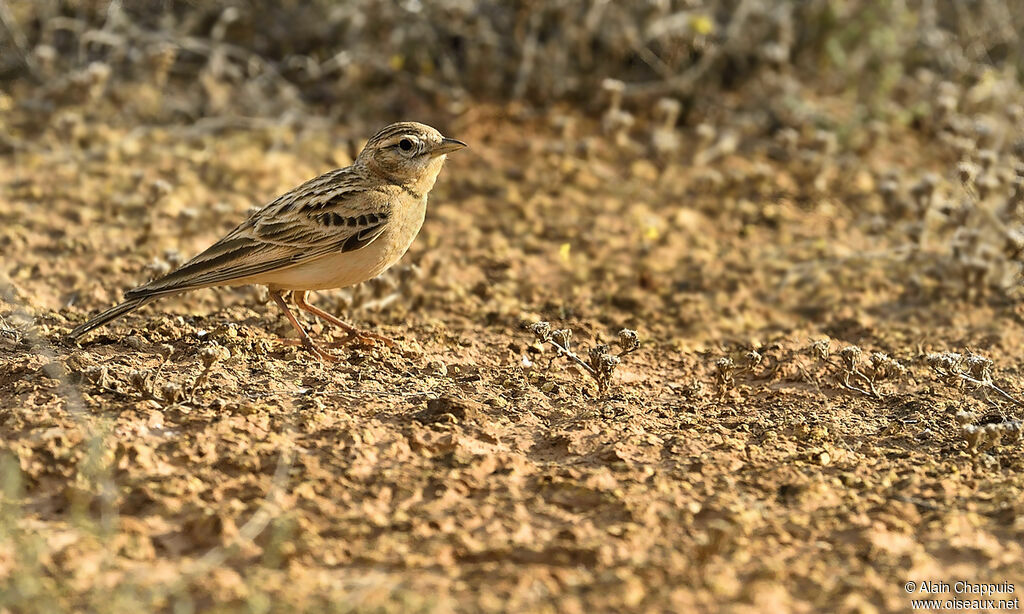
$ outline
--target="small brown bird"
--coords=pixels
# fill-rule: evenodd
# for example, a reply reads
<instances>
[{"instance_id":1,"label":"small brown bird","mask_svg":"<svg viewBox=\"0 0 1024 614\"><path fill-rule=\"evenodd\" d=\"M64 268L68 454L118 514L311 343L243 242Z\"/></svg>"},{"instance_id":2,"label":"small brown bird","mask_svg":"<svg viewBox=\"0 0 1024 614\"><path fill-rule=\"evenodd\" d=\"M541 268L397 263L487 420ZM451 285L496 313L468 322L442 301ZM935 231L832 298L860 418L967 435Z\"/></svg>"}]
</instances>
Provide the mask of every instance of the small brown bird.
<instances>
[{"instance_id":1,"label":"small brown bird","mask_svg":"<svg viewBox=\"0 0 1024 614\"><path fill-rule=\"evenodd\" d=\"M267 285L271 296L297 331L302 345L323 360L334 361L334 356L316 346L288 307L288 298L299 308L342 328L353 338L376 339L392 346L392 341L372 333L362 332L307 302L307 291L348 287L376 277L397 262L409 248L424 222L428 194L434 184L448 154L467 146L461 141L444 137L433 127L414 122L400 122L388 126L372 137L351 166L331 171L304 183L265 206L217 242L173 272L124 293L126 300L73 329L69 336L71 340L159 298L201 288L255 284Z\"/></svg>"}]
</instances>

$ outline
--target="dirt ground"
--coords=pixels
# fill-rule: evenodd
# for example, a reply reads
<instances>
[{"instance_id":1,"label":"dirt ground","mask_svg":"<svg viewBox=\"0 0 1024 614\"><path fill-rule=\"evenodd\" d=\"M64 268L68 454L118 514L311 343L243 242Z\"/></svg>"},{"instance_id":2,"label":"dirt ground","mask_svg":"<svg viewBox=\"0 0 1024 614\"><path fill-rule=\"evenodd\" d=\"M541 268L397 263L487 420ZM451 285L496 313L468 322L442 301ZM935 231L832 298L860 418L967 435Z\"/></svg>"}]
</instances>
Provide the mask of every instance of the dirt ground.
<instances>
[{"instance_id":1,"label":"dirt ground","mask_svg":"<svg viewBox=\"0 0 1024 614\"><path fill-rule=\"evenodd\" d=\"M472 147L451 157L434 191L423 231L398 270L357 290L318 293L317 304L398 341L399 350L351 345L333 349L341 362L330 366L275 340L293 333L261 288L202 291L149 306L71 345L62 338L74 325L117 300L122 292L195 254L243 219L248 209L321 172L348 163L360 143L339 138L341 129L269 124L233 129L128 128L70 113L25 150L0 157L0 251L7 282L0 306L0 471L4 493L0 517L0 611L339 611L616 611L845 612L910 611L907 581L1002 583L1024 586L1024 453L1010 426L1000 442L968 441L967 431L1021 419L1020 407L994 390L935 373L929 353L975 352L994 361L984 375L1015 399L1024 385L1024 325L1017 286L1000 287L1001 260L974 278L941 236L913 241L915 220L889 208L884 183L894 169L914 180L931 171L951 199L960 193L954 158L909 126L835 156L813 131L796 134L790 148L766 140L735 152L721 139L656 156L636 133L624 142L603 134L598 120L484 107L439 127ZM580 355L626 328L638 330L642 349L622 357L607 392L524 326L541 320L570 330ZM906 371L887 375L868 356L883 351ZM335 332L315 324L315 336L328 340Z\"/></svg>"}]
</instances>

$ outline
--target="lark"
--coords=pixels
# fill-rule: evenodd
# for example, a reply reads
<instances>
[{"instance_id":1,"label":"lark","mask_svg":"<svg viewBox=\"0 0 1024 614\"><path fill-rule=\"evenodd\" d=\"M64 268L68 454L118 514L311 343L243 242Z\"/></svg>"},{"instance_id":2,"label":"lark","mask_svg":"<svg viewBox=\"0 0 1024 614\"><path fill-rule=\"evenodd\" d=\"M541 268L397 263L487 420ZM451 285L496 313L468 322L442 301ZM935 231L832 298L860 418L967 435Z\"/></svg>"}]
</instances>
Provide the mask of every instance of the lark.
<instances>
[{"instance_id":1,"label":"lark","mask_svg":"<svg viewBox=\"0 0 1024 614\"><path fill-rule=\"evenodd\" d=\"M126 292L124 301L75 328L69 335L71 340L158 299L201 288L255 284L268 286L270 297L279 306L299 335L298 343L324 361L335 361L335 357L315 344L289 307L289 303L344 330L350 339L376 340L393 346L393 342L377 334L361 331L308 302L309 291L349 287L376 277L397 262L408 250L424 222L428 194L434 185L448 154L467 146L461 141L445 137L432 127L414 121L391 124L372 137L351 166L327 172L291 190L259 210L217 242L172 272Z\"/></svg>"}]
</instances>

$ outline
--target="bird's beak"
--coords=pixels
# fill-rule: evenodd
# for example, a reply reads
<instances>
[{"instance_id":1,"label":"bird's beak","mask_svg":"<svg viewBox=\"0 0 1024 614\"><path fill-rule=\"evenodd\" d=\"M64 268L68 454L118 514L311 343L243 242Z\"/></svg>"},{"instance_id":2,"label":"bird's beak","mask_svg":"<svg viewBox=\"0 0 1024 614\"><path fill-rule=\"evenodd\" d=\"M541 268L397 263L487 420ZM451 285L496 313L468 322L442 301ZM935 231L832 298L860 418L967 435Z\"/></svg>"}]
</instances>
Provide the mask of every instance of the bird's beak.
<instances>
[{"instance_id":1,"label":"bird's beak","mask_svg":"<svg viewBox=\"0 0 1024 614\"><path fill-rule=\"evenodd\" d=\"M447 154L467 147L466 143L463 142L456 139L448 138L443 138L439 145L432 149L431 154L435 156L440 155Z\"/></svg>"}]
</instances>

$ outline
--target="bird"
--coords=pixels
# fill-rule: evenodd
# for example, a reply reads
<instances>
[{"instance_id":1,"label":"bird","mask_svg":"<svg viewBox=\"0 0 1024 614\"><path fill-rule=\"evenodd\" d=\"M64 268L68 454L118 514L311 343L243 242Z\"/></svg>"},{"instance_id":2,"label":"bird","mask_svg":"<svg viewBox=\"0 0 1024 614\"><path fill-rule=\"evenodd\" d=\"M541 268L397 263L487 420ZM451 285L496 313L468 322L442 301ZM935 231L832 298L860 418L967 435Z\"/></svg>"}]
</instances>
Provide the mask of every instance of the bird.
<instances>
[{"instance_id":1,"label":"bird","mask_svg":"<svg viewBox=\"0 0 1024 614\"><path fill-rule=\"evenodd\" d=\"M289 307L289 303L344 330L349 338L394 345L392 340L374 333L362 331L308 302L309 291L349 287L376 277L401 259L413 242L424 222L428 196L449 154L468 146L460 140L445 137L433 127L417 122L400 122L389 125L372 136L350 166L327 172L304 183L265 205L204 251L172 271L124 293L124 300L73 329L68 336L73 343L85 334L158 299L201 288L257 284L267 286L270 295L297 332L299 345L327 363L337 359L314 343Z\"/></svg>"}]
</instances>

